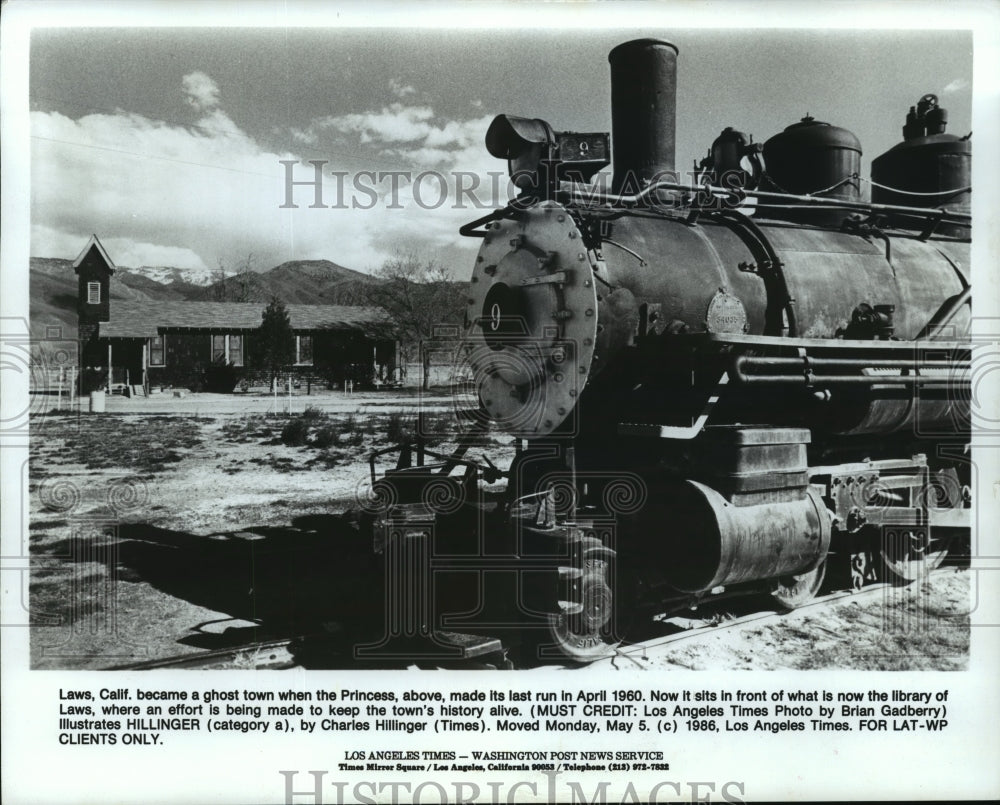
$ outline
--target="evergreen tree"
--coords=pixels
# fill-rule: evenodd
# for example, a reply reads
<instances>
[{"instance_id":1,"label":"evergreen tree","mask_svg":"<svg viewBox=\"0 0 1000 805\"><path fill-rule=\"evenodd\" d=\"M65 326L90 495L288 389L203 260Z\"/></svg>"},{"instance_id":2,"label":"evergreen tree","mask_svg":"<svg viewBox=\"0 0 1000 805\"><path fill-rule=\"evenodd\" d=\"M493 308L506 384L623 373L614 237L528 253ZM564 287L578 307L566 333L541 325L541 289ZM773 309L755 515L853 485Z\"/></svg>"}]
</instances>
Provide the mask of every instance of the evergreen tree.
<instances>
[{"instance_id":1,"label":"evergreen tree","mask_svg":"<svg viewBox=\"0 0 1000 805\"><path fill-rule=\"evenodd\" d=\"M257 337L257 352L259 365L270 372L272 385L274 384L280 371L294 362L295 354L295 336L291 326L289 315L283 302L277 297L273 297L262 315L262 321Z\"/></svg>"}]
</instances>

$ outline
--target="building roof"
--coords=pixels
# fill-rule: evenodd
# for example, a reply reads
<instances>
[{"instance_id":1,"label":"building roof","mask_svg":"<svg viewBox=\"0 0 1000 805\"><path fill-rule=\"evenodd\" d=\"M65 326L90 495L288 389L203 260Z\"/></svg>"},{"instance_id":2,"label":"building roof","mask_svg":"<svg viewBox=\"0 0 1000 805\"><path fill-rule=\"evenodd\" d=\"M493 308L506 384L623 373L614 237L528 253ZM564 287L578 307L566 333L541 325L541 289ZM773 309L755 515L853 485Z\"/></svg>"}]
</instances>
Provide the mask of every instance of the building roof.
<instances>
[{"instance_id":1,"label":"building roof","mask_svg":"<svg viewBox=\"0 0 1000 805\"><path fill-rule=\"evenodd\" d=\"M74 271L78 271L79 267L92 248L96 247L105 263L112 273L114 273L116 266L108 255L96 234L92 235L83 249L73 263Z\"/></svg>"},{"instance_id":2,"label":"building roof","mask_svg":"<svg viewBox=\"0 0 1000 805\"><path fill-rule=\"evenodd\" d=\"M117 301L110 308L110 321L99 323L99 336L106 338L148 338L163 332L183 330L228 332L259 329L266 305L262 303L240 303L185 301ZM292 328L298 331L356 332L368 337L391 338L396 334L390 316L380 307L320 305L286 305Z\"/></svg>"}]
</instances>

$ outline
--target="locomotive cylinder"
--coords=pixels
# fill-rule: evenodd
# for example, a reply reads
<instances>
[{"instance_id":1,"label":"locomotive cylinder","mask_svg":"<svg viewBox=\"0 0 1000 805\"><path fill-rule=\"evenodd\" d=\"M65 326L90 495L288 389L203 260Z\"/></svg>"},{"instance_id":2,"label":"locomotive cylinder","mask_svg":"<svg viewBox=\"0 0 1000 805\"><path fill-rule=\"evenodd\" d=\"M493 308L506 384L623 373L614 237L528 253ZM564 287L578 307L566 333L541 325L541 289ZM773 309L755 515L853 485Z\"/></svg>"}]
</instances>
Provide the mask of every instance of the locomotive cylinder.
<instances>
[{"instance_id":1,"label":"locomotive cylinder","mask_svg":"<svg viewBox=\"0 0 1000 805\"><path fill-rule=\"evenodd\" d=\"M665 41L652 39L641 39L624 43L610 51L612 111L612 139L614 170L612 186L614 193L635 193L653 177L672 178L675 164L677 46Z\"/></svg>"},{"instance_id":2,"label":"locomotive cylinder","mask_svg":"<svg viewBox=\"0 0 1000 805\"><path fill-rule=\"evenodd\" d=\"M719 586L804 573L815 568L826 558L831 538L830 519L822 500L813 489L803 489L799 499L738 506L707 485L689 480L678 485L647 508L643 515L651 530L667 542L659 545L668 561L662 569L673 587L686 592L703 592ZM666 522L673 524L669 532L664 532L661 525Z\"/></svg>"}]
</instances>

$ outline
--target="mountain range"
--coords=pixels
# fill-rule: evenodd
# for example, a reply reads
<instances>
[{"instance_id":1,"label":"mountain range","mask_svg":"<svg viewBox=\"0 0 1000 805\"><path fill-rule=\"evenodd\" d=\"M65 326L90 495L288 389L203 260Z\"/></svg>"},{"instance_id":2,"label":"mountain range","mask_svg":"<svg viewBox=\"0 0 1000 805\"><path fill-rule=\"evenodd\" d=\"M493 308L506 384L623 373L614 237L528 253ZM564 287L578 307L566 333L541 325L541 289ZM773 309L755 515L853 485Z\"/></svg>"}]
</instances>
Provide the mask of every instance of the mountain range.
<instances>
[{"instance_id":1,"label":"mountain range","mask_svg":"<svg viewBox=\"0 0 1000 805\"><path fill-rule=\"evenodd\" d=\"M328 304L353 305L365 303L366 287L381 280L326 260L298 260L283 263L265 272L244 272L222 278L216 275L210 283L204 283L204 274L171 267L117 267L110 288L111 304L118 300L187 300L267 303L275 295L287 304ZM32 257L30 261L30 314L32 335L43 337L51 326L61 326L63 338L77 338L77 301L78 281L70 259Z\"/></svg>"}]
</instances>

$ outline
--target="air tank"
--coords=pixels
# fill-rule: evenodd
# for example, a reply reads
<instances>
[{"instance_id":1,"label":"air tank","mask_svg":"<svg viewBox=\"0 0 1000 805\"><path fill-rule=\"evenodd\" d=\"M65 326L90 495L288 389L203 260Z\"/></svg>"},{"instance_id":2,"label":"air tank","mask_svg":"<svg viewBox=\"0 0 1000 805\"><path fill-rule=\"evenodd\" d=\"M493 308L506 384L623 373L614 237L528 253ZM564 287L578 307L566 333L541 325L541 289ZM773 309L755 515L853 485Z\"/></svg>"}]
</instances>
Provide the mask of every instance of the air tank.
<instances>
[{"instance_id":1,"label":"air tank","mask_svg":"<svg viewBox=\"0 0 1000 805\"><path fill-rule=\"evenodd\" d=\"M939 106L936 96L929 94L922 97L916 106L910 108L903 130L904 140L872 161L872 201L881 204L928 208L940 208L967 213L971 212L971 135L961 138L946 132L948 118L947 111ZM890 224L898 228L923 230L928 224L928 218L921 216L894 214L888 217ZM969 237L969 226L943 222L935 228L936 234Z\"/></svg>"}]
</instances>

